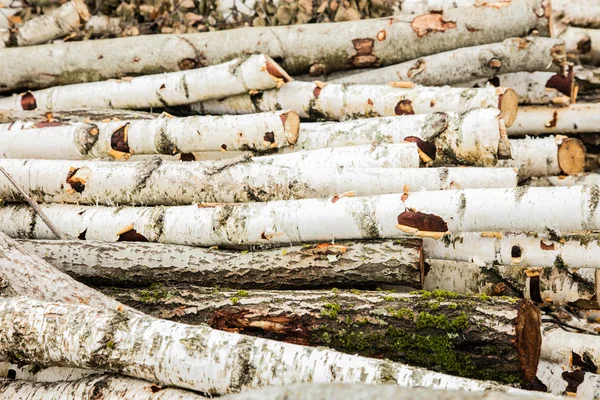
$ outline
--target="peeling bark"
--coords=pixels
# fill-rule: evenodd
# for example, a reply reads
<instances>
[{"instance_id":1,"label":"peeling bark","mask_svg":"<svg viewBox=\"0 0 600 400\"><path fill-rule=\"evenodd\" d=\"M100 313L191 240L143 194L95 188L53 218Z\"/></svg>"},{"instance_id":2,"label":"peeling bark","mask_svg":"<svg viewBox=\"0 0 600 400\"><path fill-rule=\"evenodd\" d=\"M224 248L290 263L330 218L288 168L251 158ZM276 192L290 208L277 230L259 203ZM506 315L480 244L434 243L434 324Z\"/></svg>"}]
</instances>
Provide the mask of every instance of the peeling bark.
<instances>
[{"instance_id":1,"label":"peeling bark","mask_svg":"<svg viewBox=\"0 0 600 400\"><path fill-rule=\"evenodd\" d=\"M333 244L321 244L285 247L278 249L255 251L235 251L149 243L115 243L43 241L22 240L21 245L60 270L83 282L124 286L150 285L156 282L191 283L203 286L215 286L239 288L285 289L306 288L350 287L376 288L382 285L402 285L415 288L421 287L421 243L415 240L404 240L373 242L337 242ZM162 293L160 287L156 293Z\"/></svg>"},{"instance_id":2,"label":"peeling bark","mask_svg":"<svg viewBox=\"0 0 600 400\"><path fill-rule=\"evenodd\" d=\"M565 395L579 399L590 400L596 400L600 391L600 376L583 370L565 371L561 366L551 363L545 361L541 361L538 366L537 378L547 387L548 392L560 396Z\"/></svg>"},{"instance_id":3,"label":"peeling bark","mask_svg":"<svg viewBox=\"0 0 600 400\"><path fill-rule=\"evenodd\" d=\"M519 113L513 126L507 129L509 136L524 135L535 135L551 133L576 134L579 133L594 133L598 131L597 116L600 111L600 104L573 104L567 107L555 107L539 106L519 107Z\"/></svg>"},{"instance_id":4,"label":"peeling bark","mask_svg":"<svg viewBox=\"0 0 600 400\"><path fill-rule=\"evenodd\" d=\"M37 109L43 111L64 110L83 107L98 108L110 108L139 109L179 105L240 94L253 90L264 90L277 87L291 79L270 57L262 55L255 55L245 58L235 59L229 62L209 67L163 74L147 75L134 78L61 86L0 98L0 109L31 110Z\"/></svg>"},{"instance_id":5,"label":"peeling bark","mask_svg":"<svg viewBox=\"0 0 600 400\"><path fill-rule=\"evenodd\" d=\"M517 394L528 393L519 389L486 382L446 375L387 361L348 355L320 348L313 348L214 330L205 325L191 326L144 316L137 316L88 307L48 303L22 298L0 299L0 354L4 359L38 363L42 365L58 365L76 367L86 366L108 371L113 371L159 384L191 389L213 395L222 394L271 385L279 386L305 382L396 383L401 386L415 386L472 391L494 390ZM69 343L70 351L64 352L64 343Z\"/></svg>"},{"instance_id":6,"label":"peeling bark","mask_svg":"<svg viewBox=\"0 0 600 400\"><path fill-rule=\"evenodd\" d=\"M587 370L593 373L599 373L600 359L600 336L596 335L584 334L569 332L555 326L546 328L542 330L542 341L541 359L560 365L565 371L572 371L581 367L577 363L583 361L588 365Z\"/></svg>"},{"instance_id":7,"label":"peeling bark","mask_svg":"<svg viewBox=\"0 0 600 400\"><path fill-rule=\"evenodd\" d=\"M280 89L267 91L257 95L240 95L223 99L192 104L192 110L202 114L244 114L277 110L282 108L295 110L303 118L339 120L354 118L416 114L428 114L439 111L463 112L475 108L500 108L505 124L509 127L517 113L517 97L511 89L487 87L466 89L443 87L423 87L403 88L379 85L347 85L311 83L298 81L285 85Z\"/></svg>"},{"instance_id":8,"label":"peeling bark","mask_svg":"<svg viewBox=\"0 0 600 400\"><path fill-rule=\"evenodd\" d=\"M457 49L428 56L403 63L356 74L332 80L328 83L377 84L384 84L395 81L406 81L428 86L439 86L457 84L465 82L465 77L472 79L485 78L507 73L523 71L544 71L563 72L562 64L566 59L565 47L561 39L534 37L525 38L510 38L501 42ZM501 84L500 86L511 87L511 85Z\"/></svg>"},{"instance_id":9,"label":"peeling bark","mask_svg":"<svg viewBox=\"0 0 600 400\"><path fill-rule=\"evenodd\" d=\"M104 289L103 292L133 307L144 310L148 315L193 325L206 323L212 328L309 346L326 346L342 352L403 362L454 375L510 383L525 383L533 380L537 366L541 341L539 312L528 301L482 300L446 292L425 292L421 294L391 294L368 292L356 294L348 292L285 291L217 291L191 286L165 287L165 300L147 302L144 289Z\"/></svg>"},{"instance_id":10,"label":"peeling bark","mask_svg":"<svg viewBox=\"0 0 600 400\"><path fill-rule=\"evenodd\" d=\"M290 74L306 73L315 65L328 72L352 68L357 52L351 41L364 38L374 40L371 60L378 59L381 65L390 65L457 48L501 41L509 37L524 36L536 29L541 36L550 36L549 23L549 7L544 0L514 0L506 7L478 7L450 9L443 13L443 21L455 23L457 27L441 32L435 32L419 37L410 25L417 16L405 15L388 18L313 25L296 25L292 27L260 27L182 35L158 35L67 43L37 48L33 51L18 48L1 50L0 57L4 61L0 67L0 90L7 91L23 88L36 89L52 86L117 78L123 76L178 71L181 60L189 59L195 67L222 63L244 54L249 50L282 59L282 67ZM387 31L384 41L377 40L377 34L383 30ZM32 66L25 71L21 65ZM54 55L58 52L64 56L58 58ZM148 48L156 50L149 53Z\"/></svg>"}]
</instances>

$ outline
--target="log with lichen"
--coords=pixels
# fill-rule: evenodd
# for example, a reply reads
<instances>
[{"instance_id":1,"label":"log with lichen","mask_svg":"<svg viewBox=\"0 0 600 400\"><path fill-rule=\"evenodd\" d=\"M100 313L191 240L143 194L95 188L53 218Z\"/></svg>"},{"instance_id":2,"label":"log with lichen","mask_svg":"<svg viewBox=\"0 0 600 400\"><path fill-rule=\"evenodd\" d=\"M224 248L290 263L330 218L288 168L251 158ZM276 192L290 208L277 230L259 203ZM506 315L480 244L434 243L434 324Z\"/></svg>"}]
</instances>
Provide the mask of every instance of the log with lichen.
<instances>
[{"instance_id":1,"label":"log with lichen","mask_svg":"<svg viewBox=\"0 0 600 400\"><path fill-rule=\"evenodd\" d=\"M218 291L191 286L162 287L161 297L148 299L145 289L104 289L105 293L133 307L143 310L150 315L190 324L206 323L213 328L312 346L326 346L343 352L371 357L381 357L424 367L449 374L507 383L530 382L535 374L541 341L539 313L529 301L519 301L460 296L454 293L440 291L415 294L394 294L369 292L313 291Z\"/></svg>"}]
</instances>

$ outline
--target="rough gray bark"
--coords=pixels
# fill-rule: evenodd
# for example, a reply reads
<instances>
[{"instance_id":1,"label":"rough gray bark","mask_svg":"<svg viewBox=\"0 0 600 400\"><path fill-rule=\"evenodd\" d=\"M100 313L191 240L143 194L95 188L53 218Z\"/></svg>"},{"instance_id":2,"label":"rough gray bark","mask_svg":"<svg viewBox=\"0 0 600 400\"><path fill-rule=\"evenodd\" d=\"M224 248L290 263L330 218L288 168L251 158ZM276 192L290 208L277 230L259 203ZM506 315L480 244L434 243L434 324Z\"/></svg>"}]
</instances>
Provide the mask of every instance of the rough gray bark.
<instances>
[{"instance_id":1,"label":"rough gray bark","mask_svg":"<svg viewBox=\"0 0 600 400\"><path fill-rule=\"evenodd\" d=\"M182 283L188 282L203 286L216 286L237 288L290 289L299 288L344 287L376 288L382 285L403 285L415 288L421 288L421 240L404 240L373 242L340 242L278 248L250 252L147 243L108 243L73 241L40 241L20 240L20 244L29 251L42 257L50 264L81 281L90 283L123 286L148 285L159 282Z\"/></svg>"},{"instance_id":2,"label":"rough gray bark","mask_svg":"<svg viewBox=\"0 0 600 400\"><path fill-rule=\"evenodd\" d=\"M0 66L0 92L26 87L31 89L134 75L159 73L221 63L242 55L249 51L260 52L281 60L283 68L289 73L297 74L309 71L316 73L359 67L393 64L457 48L501 41L508 37L523 36L536 29L541 36L549 36L550 5L544 0L513 0L502 7L487 6L450 9L441 14L403 15L389 18L314 25L299 25L288 27L262 27L183 35L160 35L78 42L41 46L32 51L24 51L20 48L0 50L2 62ZM24 70L21 65L36 66Z\"/></svg>"}]
</instances>

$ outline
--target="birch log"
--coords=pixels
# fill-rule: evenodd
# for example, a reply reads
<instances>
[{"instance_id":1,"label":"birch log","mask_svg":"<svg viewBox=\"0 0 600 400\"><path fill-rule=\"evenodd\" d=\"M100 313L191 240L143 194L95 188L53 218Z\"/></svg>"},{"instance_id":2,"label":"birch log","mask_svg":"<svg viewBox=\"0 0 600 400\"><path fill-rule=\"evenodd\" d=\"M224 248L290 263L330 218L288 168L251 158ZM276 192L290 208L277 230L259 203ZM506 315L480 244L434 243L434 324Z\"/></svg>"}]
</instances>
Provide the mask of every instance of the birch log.
<instances>
[{"instance_id":1,"label":"birch log","mask_svg":"<svg viewBox=\"0 0 600 400\"><path fill-rule=\"evenodd\" d=\"M20 187L36 201L44 203L53 203L117 205L187 205L195 203L235 203L312 198L348 195L362 196L397 193L407 190L437 190L466 188L517 187L517 174L513 168L373 168L366 169L352 168L281 167L243 160L232 164L227 161L189 163L173 162L163 162L159 159L130 163L0 159L0 166L9 171ZM4 176L0 176L0 198L7 202L23 202L24 198Z\"/></svg>"},{"instance_id":2,"label":"birch log","mask_svg":"<svg viewBox=\"0 0 600 400\"><path fill-rule=\"evenodd\" d=\"M600 336L596 335L584 334L569 332L557 327L549 327L542 330L542 342L541 359L558 364L566 370L571 371L581 368L581 364L585 364L587 370L593 373L598 373L600 364Z\"/></svg>"},{"instance_id":3,"label":"birch log","mask_svg":"<svg viewBox=\"0 0 600 400\"><path fill-rule=\"evenodd\" d=\"M511 189L478 189L419 192L363 197L336 196L332 198L235 204L205 204L176 207L98 207L67 205L44 205L43 210L64 234L98 241L144 241L201 246L303 243L317 241L391 238L413 236L440 238L448 232L535 231L545 228L557 231L572 231L600 229L600 215L596 213L600 191L597 186L548 188L522 187ZM21 205L10 205L0 208L0 229L11 237L22 238L53 239L53 235L44 224L37 223L37 216L32 215L28 207Z\"/></svg>"},{"instance_id":4,"label":"birch log","mask_svg":"<svg viewBox=\"0 0 600 400\"><path fill-rule=\"evenodd\" d=\"M455 86L462 87L483 87L489 83L496 87L509 87L516 91L519 104L530 105L549 104L553 104L565 106L574 103L576 98L575 87L574 83L575 79L573 72L565 73L567 74L548 72L516 72L494 76L489 79L480 79L456 84Z\"/></svg>"},{"instance_id":5,"label":"birch log","mask_svg":"<svg viewBox=\"0 0 600 400\"><path fill-rule=\"evenodd\" d=\"M105 293L133 307L144 309L149 315L189 324L207 324L213 328L309 346L326 346L342 352L370 357L381 357L454 375L508 383L527 383L534 379L541 342L539 313L529 301L514 302L492 299L483 302L479 299L446 292L415 294L391 294L368 292L356 294L348 292L333 291L216 291L193 286L164 287L169 300L147 301L144 289L105 288ZM497 317L501 315L503 319L500 324Z\"/></svg>"},{"instance_id":6,"label":"birch log","mask_svg":"<svg viewBox=\"0 0 600 400\"><path fill-rule=\"evenodd\" d=\"M566 59L564 43L559 39L535 37L511 38L501 42L457 49L424 57L414 60L329 81L331 83L374 84L384 84L395 81L406 81L428 86L439 86L450 85L480 78L485 78L512 72L527 71L545 71L562 72L562 65Z\"/></svg>"},{"instance_id":7,"label":"birch log","mask_svg":"<svg viewBox=\"0 0 600 400\"><path fill-rule=\"evenodd\" d=\"M581 140L560 135L543 138L510 139L512 160L500 160L497 166L517 168L519 176L521 178L558 175L563 174L574 175L584 172L586 161L586 149Z\"/></svg>"},{"instance_id":8,"label":"birch log","mask_svg":"<svg viewBox=\"0 0 600 400\"><path fill-rule=\"evenodd\" d=\"M183 35L158 35L104 40L100 42L75 42L37 48L33 50L7 49L0 51L0 57L4 61L0 67L0 90L7 91L23 88L37 89L52 86L116 78L129 75L152 74L222 63L246 53L250 49L282 60L282 66L289 74L298 74L310 71L314 74L357 67L389 65L457 48L501 41L509 37L523 36L536 29L541 36L550 36L550 5L544 0L513 0L505 7L474 7L448 10L441 14L404 15L388 18L327 24L299 25L291 27L262 27ZM21 65L31 66L25 72Z\"/></svg>"},{"instance_id":9,"label":"birch log","mask_svg":"<svg viewBox=\"0 0 600 400\"><path fill-rule=\"evenodd\" d=\"M582 370L570 371L564 371L561 366L549 362L541 361L538 366L537 378L546 386L548 392L559 396L564 395L584 400L596 400L600 391L600 376Z\"/></svg>"},{"instance_id":10,"label":"birch log","mask_svg":"<svg viewBox=\"0 0 600 400\"><path fill-rule=\"evenodd\" d=\"M263 55L255 55L244 58L239 58L219 65L164 74L148 75L126 79L62 86L14 95L10 97L0 98L0 109L31 110L37 109L43 111L66 110L74 108L110 108L139 109L180 105L211 99L216 99L239 94L254 90L264 90L277 87L291 79L270 57Z\"/></svg>"},{"instance_id":11,"label":"birch log","mask_svg":"<svg viewBox=\"0 0 600 400\"><path fill-rule=\"evenodd\" d=\"M107 243L71 241L35 241L23 240L19 243L26 249L62 271L81 281L95 284L125 286L151 285L158 282L191 283L207 287L214 286L238 288L269 289L282 289L344 287L376 288L385 285L401 285L416 288L421 288L422 260L421 243L415 240L403 240L371 242L342 242L286 247L279 249L244 252L147 243ZM149 291L150 298L161 297L161 287Z\"/></svg>"},{"instance_id":12,"label":"birch log","mask_svg":"<svg viewBox=\"0 0 600 400\"><path fill-rule=\"evenodd\" d=\"M16 359L48 365L77 366L92 366L101 370L114 371L160 384L190 389L214 395L222 394L271 385L279 386L306 382L325 383L330 382L367 383L396 383L401 386L418 386L469 391L493 390L519 394L529 393L515 388L437 373L388 361L348 355L320 348L307 347L213 330L205 325L191 326L145 316L136 316L88 307L46 303L23 298L0 299L0 322L4 328L0 332L0 355L6 359ZM65 341L70 343L71 352L63 351ZM530 335L524 335L522 339L530 341ZM532 308L527 308L531 314L537 312Z\"/></svg>"},{"instance_id":13,"label":"birch log","mask_svg":"<svg viewBox=\"0 0 600 400\"><path fill-rule=\"evenodd\" d=\"M519 107L519 114L516 119L514 125L507 129L509 135L535 135L553 133L573 134L582 133L594 133L598 131L597 116L600 111L600 104L583 104L573 104L567 107L555 107L539 106Z\"/></svg>"},{"instance_id":14,"label":"birch log","mask_svg":"<svg viewBox=\"0 0 600 400\"><path fill-rule=\"evenodd\" d=\"M142 111L124 110L102 109L87 109L74 109L67 111L56 111L52 112L30 111L0 110L0 130L23 129L35 128L93 122L120 120L145 119L154 119L159 115Z\"/></svg>"},{"instance_id":15,"label":"birch log","mask_svg":"<svg viewBox=\"0 0 600 400\"><path fill-rule=\"evenodd\" d=\"M577 55L580 60L585 64L598 65L600 64L600 29L591 29L568 27L565 32L561 34L561 37L565 42L566 49L568 53Z\"/></svg>"},{"instance_id":16,"label":"birch log","mask_svg":"<svg viewBox=\"0 0 600 400\"><path fill-rule=\"evenodd\" d=\"M0 362L0 379L14 379L31 382L45 382L68 381L78 380L93 375L102 374L99 370L59 367L42 367L34 365L22 365Z\"/></svg>"},{"instance_id":17,"label":"birch log","mask_svg":"<svg viewBox=\"0 0 600 400\"><path fill-rule=\"evenodd\" d=\"M7 42L3 43L7 46L30 46L45 43L64 36L79 29L90 17L88 8L83 0L70 0L70 1L55 9L49 13L32 19L19 26L12 31Z\"/></svg>"},{"instance_id":18,"label":"birch log","mask_svg":"<svg viewBox=\"0 0 600 400\"><path fill-rule=\"evenodd\" d=\"M600 4L595 0L581 0L577 2L573 2L568 0L553 0L552 7L556 12L554 18L566 24L574 26L580 26L592 28L600 28Z\"/></svg>"},{"instance_id":19,"label":"birch log","mask_svg":"<svg viewBox=\"0 0 600 400\"><path fill-rule=\"evenodd\" d=\"M576 175L568 176L550 176L535 178L531 180L529 184L532 186L575 186L596 185L600 185L600 173L584 173Z\"/></svg>"},{"instance_id":20,"label":"birch log","mask_svg":"<svg viewBox=\"0 0 600 400\"><path fill-rule=\"evenodd\" d=\"M479 107L500 109L506 126L510 126L516 117L518 107L516 93L511 89L487 87L466 89L443 87L423 87L403 88L386 85L345 85L303 82L295 81L280 88L253 95L241 95L223 99L192 104L191 108L201 114L244 114L277 110L282 108L295 110L303 118L340 120L354 118L416 114L427 114L439 111L449 111L460 112Z\"/></svg>"},{"instance_id":21,"label":"birch log","mask_svg":"<svg viewBox=\"0 0 600 400\"><path fill-rule=\"evenodd\" d=\"M243 116L168 118L105 122L89 125L78 124L28 129L0 131L0 144L3 149L1 156L12 158L78 159L93 158L127 159L133 154L171 154L210 151L244 150L264 151L279 147L293 145L298 137L300 122L297 114L293 111L278 111L274 112ZM92 137L81 132L86 129L95 129L99 132Z\"/></svg>"},{"instance_id":22,"label":"birch log","mask_svg":"<svg viewBox=\"0 0 600 400\"><path fill-rule=\"evenodd\" d=\"M29 399L50 400L54 399L67 400L83 400L87 399L118 400L124 399L137 400L199 400L207 398L189 391L169 388L163 388L149 382L112 375L94 375L73 381L60 382L62 381L40 383L14 380L0 380L0 397L7 399Z\"/></svg>"},{"instance_id":23,"label":"birch log","mask_svg":"<svg viewBox=\"0 0 600 400\"><path fill-rule=\"evenodd\" d=\"M538 303L545 303L564 304L581 300L588 300L595 294L593 283L583 278L576 268L534 267L511 266L490 264L484 265L480 262L472 262L428 259L429 266L428 271L424 278L423 284L424 290L445 290L467 295L500 296L508 296L525 298Z\"/></svg>"},{"instance_id":24,"label":"birch log","mask_svg":"<svg viewBox=\"0 0 600 400\"><path fill-rule=\"evenodd\" d=\"M302 133L292 150L309 150L318 148L363 145L378 142L397 143L409 140L415 141L424 155L431 159L427 165L459 164L483 166L493 166L498 158L508 156L499 151L506 131L497 109L475 109L462 113L439 113L415 115L407 115L396 117L367 118L336 123L302 123Z\"/></svg>"}]
</instances>

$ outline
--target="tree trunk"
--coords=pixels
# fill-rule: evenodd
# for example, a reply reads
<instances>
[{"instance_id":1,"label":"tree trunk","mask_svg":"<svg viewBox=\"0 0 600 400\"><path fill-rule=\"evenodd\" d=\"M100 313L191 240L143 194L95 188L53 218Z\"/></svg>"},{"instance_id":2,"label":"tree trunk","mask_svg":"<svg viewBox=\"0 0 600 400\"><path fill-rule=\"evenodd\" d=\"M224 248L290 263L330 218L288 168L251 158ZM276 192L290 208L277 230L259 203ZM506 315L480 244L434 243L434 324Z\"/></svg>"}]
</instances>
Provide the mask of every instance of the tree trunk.
<instances>
[{"instance_id":1,"label":"tree trunk","mask_svg":"<svg viewBox=\"0 0 600 400\"><path fill-rule=\"evenodd\" d=\"M520 178L525 178L556 175L563 174L576 175L584 171L586 162L586 150L584 145L579 139L567 137L560 135L543 138L511 139L510 141L512 160L500 160L497 166L517 168L518 172Z\"/></svg>"},{"instance_id":2,"label":"tree trunk","mask_svg":"<svg viewBox=\"0 0 600 400\"><path fill-rule=\"evenodd\" d=\"M592 400L596 400L600 391L600 376L583 370L569 371L564 371L562 367L558 365L540 360L538 367L537 377L539 381L546 386L548 392L558 396L563 396L576 397L577 399Z\"/></svg>"},{"instance_id":3,"label":"tree trunk","mask_svg":"<svg viewBox=\"0 0 600 400\"><path fill-rule=\"evenodd\" d=\"M48 365L58 365L76 367L87 366L107 371L113 371L165 385L191 389L212 395L223 394L272 385L278 386L305 382L396 383L402 386L417 386L472 391L496 390L519 394L525 391L505 386L443 374L388 361L349 355L325 349L308 347L214 330L205 325L191 326L168 321L82 306L47 303L23 298L5 299L0 299L0 354L4 359ZM538 348L539 330L525 330L516 345L529 356L525 365L537 360L535 354ZM526 321L538 317L537 311L528 303L523 303L521 315L524 328L530 325ZM502 316L514 318L515 304L512 310ZM65 343L69 343L69 351L64 351ZM453 325L460 327L461 319Z\"/></svg>"},{"instance_id":4,"label":"tree trunk","mask_svg":"<svg viewBox=\"0 0 600 400\"><path fill-rule=\"evenodd\" d=\"M506 383L529 382L534 379L541 340L539 312L528 301L512 302L496 299L483 302L478 298L464 297L448 292L426 292L421 295L405 294L386 294L370 292L362 294L308 291L304 292L218 291L191 286L164 287L164 298L147 300L147 291L142 289L105 288L104 293L158 318L165 318L192 325L205 323L213 328L310 346L327 346L339 351L365 356L390 359L454 375ZM498 322L498 316L503 316L502 322Z\"/></svg>"},{"instance_id":5,"label":"tree trunk","mask_svg":"<svg viewBox=\"0 0 600 400\"><path fill-rule=\"evenodd\" d=\"M561 34L561 38L564 39L567 52L578 56L579 60L583 63L589 65L600 65L600 29L591 29L568 27L565 32Z\"/></svg>"},{"instance_id":6,"label":"tree trunk","mask_svg":"<svg viewBox=\"0 0 600 400\"><path fill-rule=\"evenodd\" d=\"M548 302L546 303L564 304L577 301L581 299L588 300L594 295L593 283L586 279L575 269L549 267L541 268L517 266L510 266L490 264L484 265L481 261L473 262L430 259L428 263L429 267L423 283L425 290L445 290L467 295L478 294L489 296L509 296L525 298L538 303Z\"/></svg>"},{"instance_id":7,"label":"tree trunk","mask_svg":"<svg viewBox=\"0 0 600 400\"><path fill-rule=\"evenodd\" d=\"M549 72L516 72L507 74L497 75L488 79L480 79L456 84L453 86L462 87L473 87L475 88L484 87L489 83L496 87L509 87L516 91L519 104L530 105L541 105L554 104L564 106L574 103L576 98L575 87L575 78L573 72L569 72L565 74Z\"/></svg>"},{"instance_id":8,"label":"tree trunk","mask_svg":"<svg viewBox=\"0 0 600 400\"><path fill-rule=\"evenodd\" d=\"M483 166L493 166L499 156L507 156L507 154L498 154L499 145L506 131L497 109L474 109L463 113L441 113L414 115L406 115L399 117L368 118L335 123L302 123L302 132L294 147L283 151L308 150L319 148L362 145L377 142L399 143L408 140L416 142L422 152L432 160L427 163L436 166L451 164L459 164Z\"/></svg>"},{"instance_id":9,"label":"tree trunk","mask_svg":"<svg viewBox=\"0 0 600 400\"><path fill-rule=\"evenodd\" d=\"M42 257L50 264L81 281L95 284L125 286L149 285L160 282L191 283L206 287L215 286L238 288L286 289L307 288L357 287L374 289L383 285L401 285L416 288L421 288L422 260L421 242L416 240L403 240L372 242L337 242L333 244L318 244L252 251L238 251L209 249L149 243L106 243L71 241L36 241L22 240L21 244L29 251Z\"/></svg>"},{"instance_id":10,"label":"tree trunk","mask_svg":"<svg viewBox=\"0 0 600 400\"><path fill-rule=\"evenodd\" d=\"M92 140L79 132L83 125L78 124L31 129L0 131L0 143L3 147L2 156L12 158L30 158L63 159L70 157L75 159L106 157L121 159L127 159L133 154L171 154L210 151L245 150L264 151L279 147L292 145L296 142L300 128L300 122L297 114L293 111L278 111L269 113L241 116L169 118L160 118L148 120L141 120L102 122L94 124L98 132Z\"/></svg>"},{"instance_id":11,"label":"tree trunk","mask_svg":"<svg viewBox=\"0 0 600 400\"><path fill-rule=\"evenodd\" d=\"M586 133L594 133L598 131L597 120L596 116L600 113L600 104L583 104L573 104L567 107L555 107L539 106L519 107L519 114L513 126L507 129L509 136L528 135L535 135L555 133L569 134Z\"/></svg>"},{"instance_id":12,"label":"tree trunk","mask_svg":"<svg viewBox=\"0 0 600 400\"><path fill-rule=\"evenodd\" d=\"M104 109L95 109L87 108L85 109L74 109L67 111L55 111L51 112L31 111L0 110L0 131L15 129L24 129L63 125L67 125L79 123L140 119L154 119L159 115L141 111Z\"/></svg>"},{"instance_id":13,"label":"tree trunk","mask_svg":"<svg viewBox=\"0 0 600 400\"><path fill-rule=\"evenodd\" d=\"M83 23L90 18L90 14L84 1L80 0L70 0L70 1L55 9L49 13L32 19L19 26L11 32L6 42L0 42L0 47L7 46L31 46L48 42L66 35L79 29Z\"/></svg>"},{"instance_id":14,"label":"tree trunk","mask_svg":"<svg viewBox=\"0 0 600 400\"><path fill-rule=\"evenodd\" d=\"M98 108L112 108L139 109L179 105L236 95L253 90L264 90L277 87L291 79L270 57L262 55L255 55L245 58L239 58L220 65L165 74L147 75L139 77L57 87L14 95L10 97L0 98L0 109L31 110L37 109L43 111L64 110L83 107Z\"/></svg>"},{"instance_id":15,"label":"tree trunk","mask_svg":"<svg viewBox=\"0 0 600 400\"><path fill-rule=\"evenodd\" d=\"M530 186L544 187L551 186L577 186L596 185L600 185L600 173L587 172L572 176L550 176L534 178L529 182Z\"/></svg>"},{"instance_id":16,"label":"tree trunk","mask_svg":"<svg viewBox=\"0 0 600 400\"><path fill-rule=\"evenodd\" d=\"M79 379L63 382L59 381L40 383L12 380L0 380L0 397L7 399L29 399L50 400L54 399L67 400L97 399L108 400L134 399L139 400L199 400L207 398L192 392L177 389L167 388L166 389L152 383L113 375L95 375Z\"/></svg>"},{"instance_id":17,"label":"tree trunk","mask_svg":"<svg viewBox=\"0 0 600 400\"><path fill-rule=\"evenodd\" d=\"M561 231L600 230L600 214L596 213L600 192L597 186L581 187L489 189L452 190L432 192L416 192L366 197L335 196L327 199L310 199L261 203L219 204L205 204L176 207L96 207L54 204L42 206L43 210L63 233L75 237L104 241L145 241L198 246L301 243L317 241L392 238L411 236L441 238L448 232L535 231L543 227ZM54 235L45 225L36 223L38 217L31 214L29 207L20 205L11 205L0 208L0 229L11 237L22 238L53 239Z\"/></svg>"},{"instance_id":18,"label":"tree trunk","mask_svg":"<svg viewBox=\"0 0 600 400\"><path fill-rule=\"evenodd\" d=\"M524 71L544 71L563 72L562 64L566 59L564 43L559 39L530 37L528 38L513 38L497 43L461 48L420 58L418 59L329 81L331 83L376 84L384 84L395 81L406 81L428 86L440 86L457 84L465 81L465 77L472 79L487 78L506 73ZM512 87L502 84L501 86Z\"/></svg>"},{"instance_id":19,"label":"tree trunk","mask_svg":"<svg viewBox=\"0 0 600 400\"><path fill-rule=\"evenodd\" d=\"M310 71L314 74L351 68L393 64L457 48L501 41L508 37L523 36L536 29L541 36L550 36L550 7L545 0L513 0L505 7L476 7L450 9L441 14L405 15L389 18L314 25L298 25L291 27L262 27L183 35L156 35L93 41L74 42L29 49L21 48L0 50L0 58L4 61L0 67L0 90L9 91L27 87L33 89L134 75L159 73L222 63L244 54L250 49L282 60L282 66L289 74L298 74ZM32 66L25 71L21 65ZM54 56L60 51L61 57Z\"/></svg>"},{"instance_id":20,"label":"tree trunk","mask_svg":"<svg viewBox=\"0 0 600 400\"><path fill-rule=\"evenodd\" d=\"M117 162L0 159L0 166L6 169L23 190L40 203L61 203L97 205L187 205L195 203L233 203L330 197L335 195L360 196L401 193L405 190L440 190L466 188L504 188L517 186L517 174L513 168L350 168L282 167L246 160L231 162L226 160L209 162L163 162L159 159L127 163ZM23 202L24 198L5 177L0 176L0 197L6 202Z\"/></svg>"},{"instance_id":21,"label":"tree trunk","mask_svg":"<svg viewBox=\"0 0 600 400\"><path fill-rule=\"evenodd\" d=\"M552 7L556 12L555 19L569 25L593 28L600 28L600 6L596 0L581 0L577 2L573 2L568 0L552 0Z\"/></svg>"},{"instance_id":22,"label":"tree trunk","mask_svg":"<svg viewBox=\"0 0 600 400\"><path fill-rule=\"evenodd\" d=\"M34 365L22 365L12 364L4 362L0 362L0 379L14 379L31 382L45 382L68 381L78 380L93 375L101 374L102 372L90 369L85 369L61 367L48 367L46 368Z\"/></svg>"},{"instance_id":23,"label":"tree trunk","mask_svg":"<svg viewBox=\"0 0 600 400\"><path fill-rule=\"evenodd\" d=\"M515 92L510 89L489 87L476 89L468 89L444 87L424 87L402 88L389 85L345 85L303 82L295 81L280 88L253 95L246 94L223 99L192 104L192 110L202 114L245 114L283 109L294 109L302 118L340 120L356 118L413 114L428 114L439 111L463 112L475 108L500 108L506 126L510 126L517 114L517 98Z\"/></svg>"},{"instance_id":24,"label":"tree trunk","mask_svg":"<svg viewBox=\"0 0 600 400\"><path fill-rule=\"evenodd\" d=\"M558 364L566 371L571 371L583 368L592 373L600 373L600 336L596 335L584 334L569 332L555 326L553 326L542 330L542 341L541 359Z\"/></svg>"}]
</instances>

